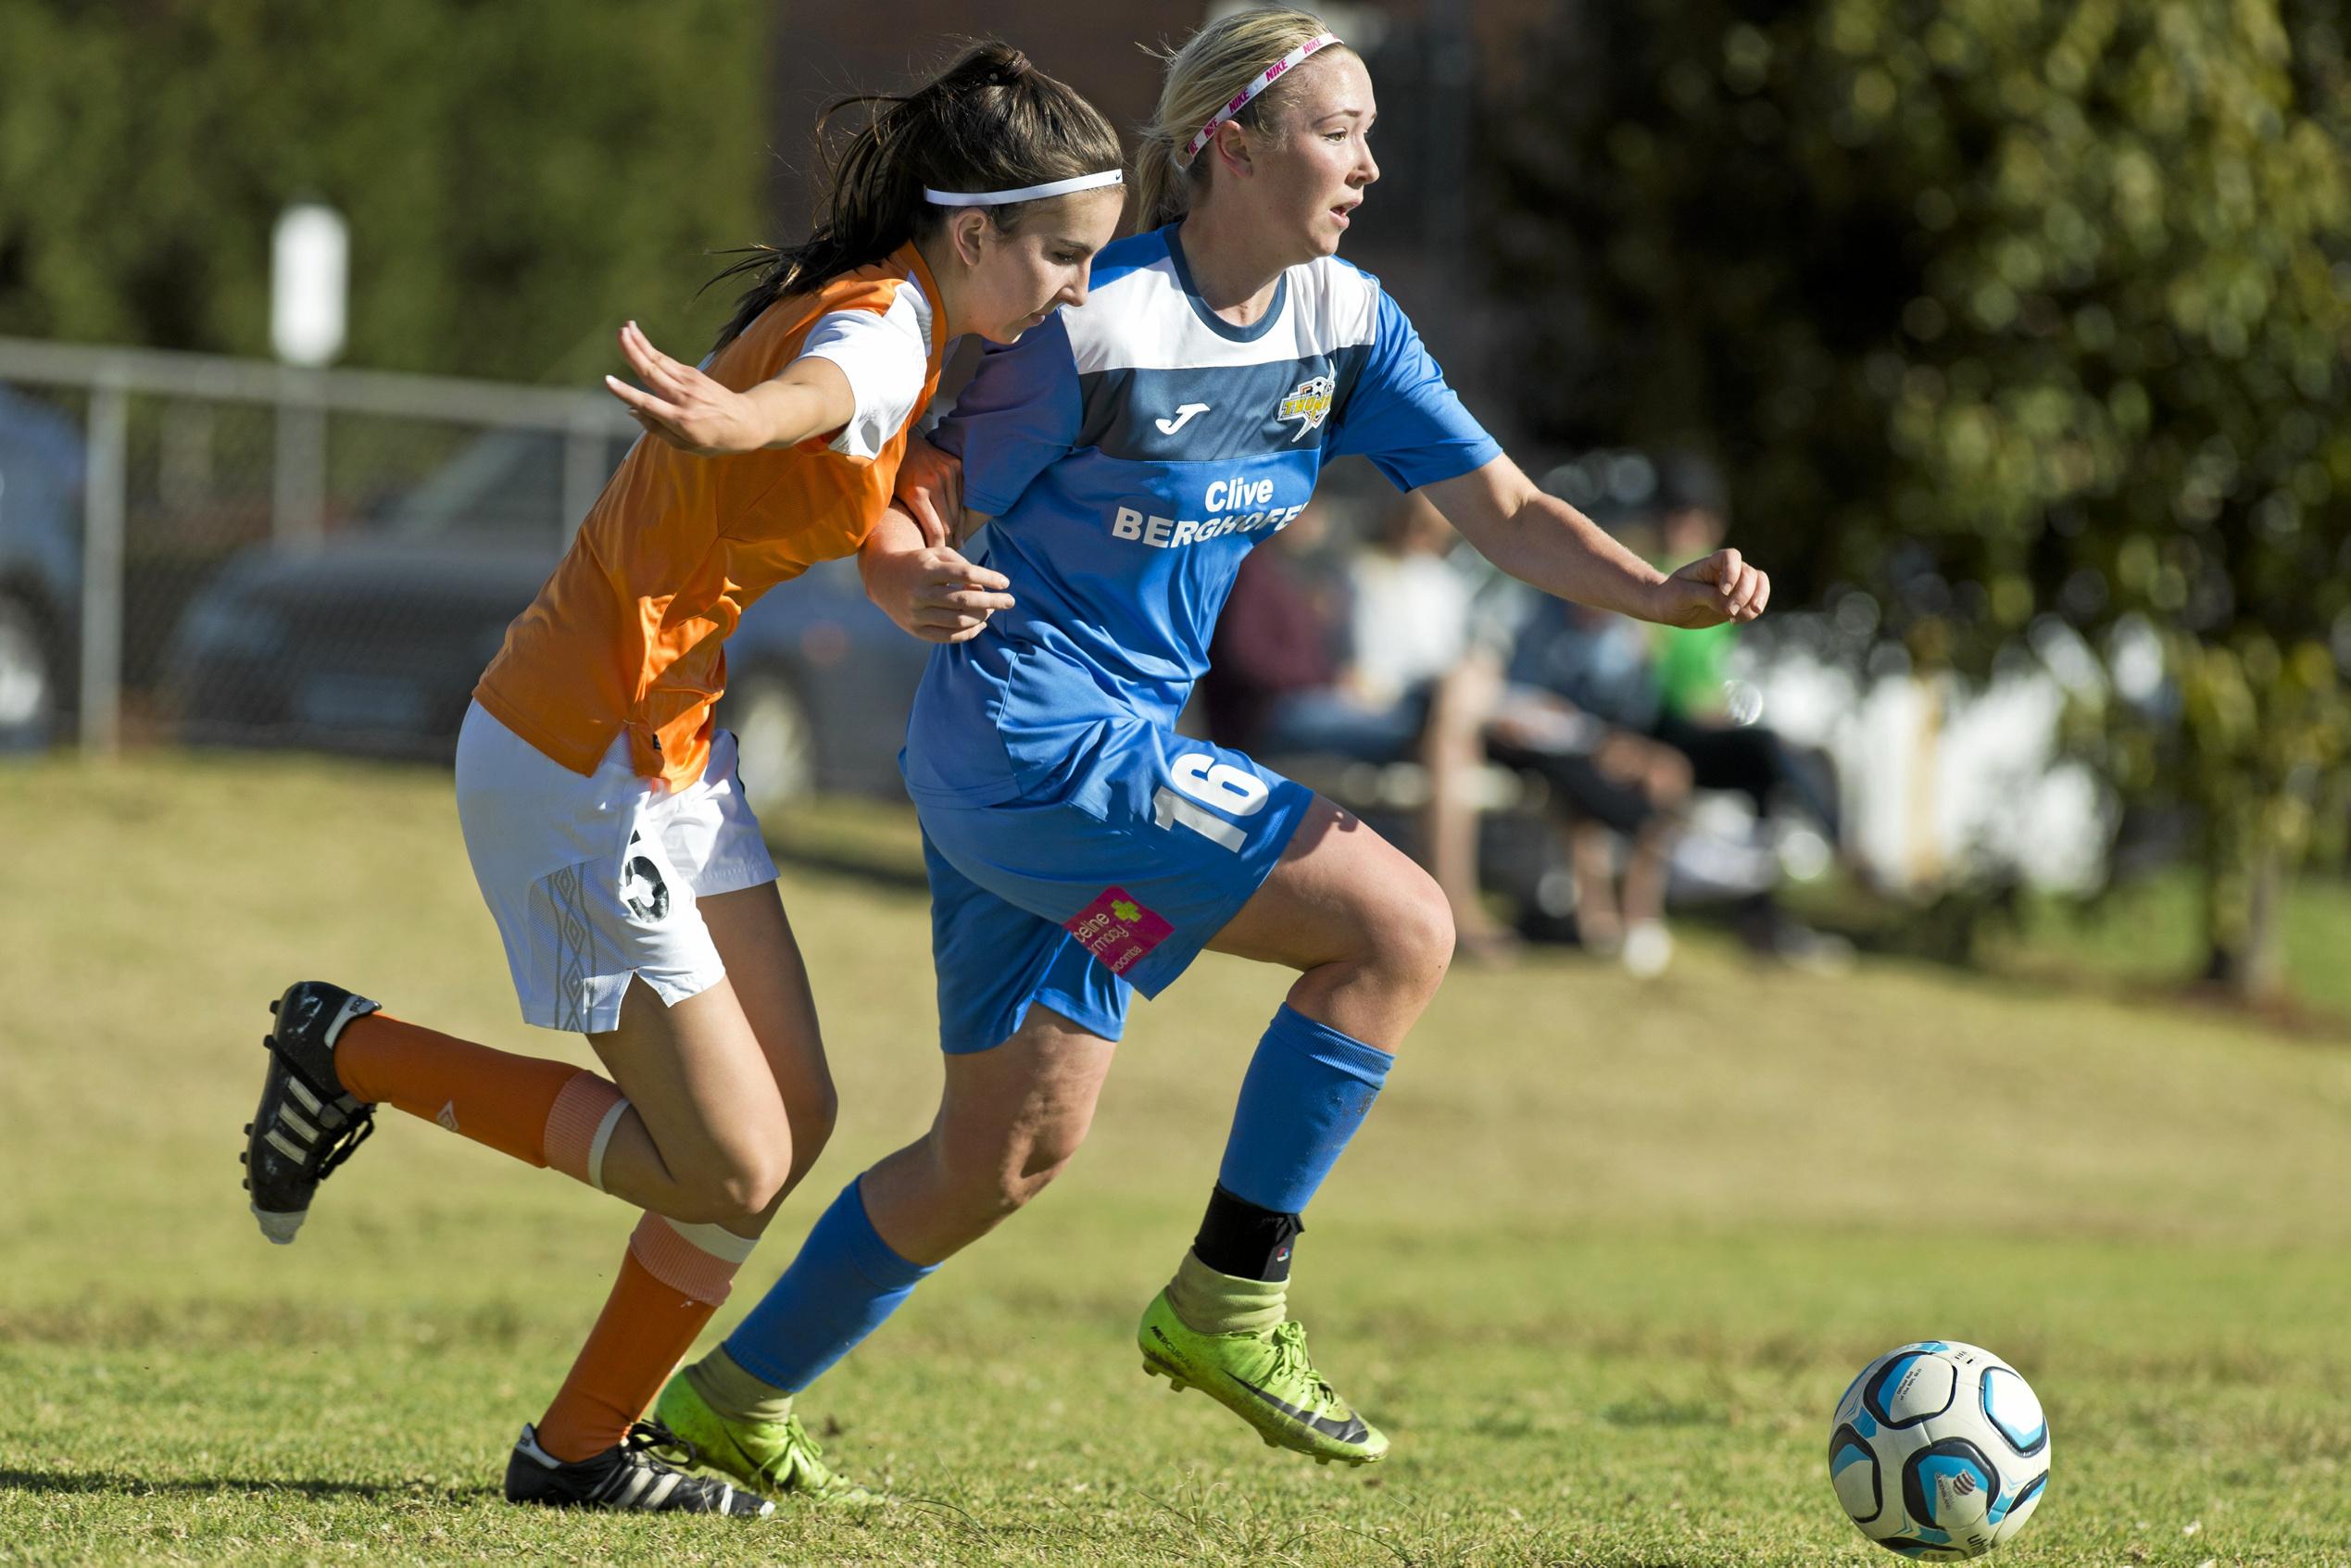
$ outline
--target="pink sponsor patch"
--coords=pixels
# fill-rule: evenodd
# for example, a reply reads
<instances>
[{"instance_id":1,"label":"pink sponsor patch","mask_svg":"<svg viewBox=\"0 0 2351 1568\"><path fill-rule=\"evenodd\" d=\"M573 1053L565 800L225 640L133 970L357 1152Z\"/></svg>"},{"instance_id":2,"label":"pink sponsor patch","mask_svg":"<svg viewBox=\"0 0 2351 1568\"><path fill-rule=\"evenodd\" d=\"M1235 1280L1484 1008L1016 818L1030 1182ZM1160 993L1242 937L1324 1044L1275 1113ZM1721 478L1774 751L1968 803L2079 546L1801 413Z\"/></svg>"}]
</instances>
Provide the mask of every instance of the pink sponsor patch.
<instances>
[{"instance_id":1,"label":"pink sponsor patch","mask_svg":"<svg viewBox=\"0 0 2351 1568\"><path fill-rule=\"evenodd\" d=\"M1174 927L1157 914L1141 906L1120 888L1111 886L1064 925L1096 959L1115 974L1122 974L1173 934Z\"/></svg>"}]
</instances>

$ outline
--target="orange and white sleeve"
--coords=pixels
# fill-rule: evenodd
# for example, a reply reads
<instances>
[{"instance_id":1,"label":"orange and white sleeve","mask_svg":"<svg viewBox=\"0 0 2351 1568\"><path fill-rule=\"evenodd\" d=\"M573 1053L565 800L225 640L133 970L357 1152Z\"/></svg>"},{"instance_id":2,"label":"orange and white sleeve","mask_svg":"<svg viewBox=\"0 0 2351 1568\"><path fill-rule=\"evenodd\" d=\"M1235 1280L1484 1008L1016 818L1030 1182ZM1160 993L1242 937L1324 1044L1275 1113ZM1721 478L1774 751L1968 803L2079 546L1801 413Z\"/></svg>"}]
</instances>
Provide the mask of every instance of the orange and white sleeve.
<instances>
[{"instance_id":1,"label":"orange and white sleeve","mask_svg":"<svg viewBox=\"0 0 2351 1568\"><path fill-rule=\"evenodd\" d=\"M828 313L810 326L800 357L824 358L838 366L849 381L857 410L830 444L834 451L869 459L877 457L915 414L928 376L932 314L921 290L911 279L899 285L887 311L854 309Z\"/></svg>"}]
</instances>

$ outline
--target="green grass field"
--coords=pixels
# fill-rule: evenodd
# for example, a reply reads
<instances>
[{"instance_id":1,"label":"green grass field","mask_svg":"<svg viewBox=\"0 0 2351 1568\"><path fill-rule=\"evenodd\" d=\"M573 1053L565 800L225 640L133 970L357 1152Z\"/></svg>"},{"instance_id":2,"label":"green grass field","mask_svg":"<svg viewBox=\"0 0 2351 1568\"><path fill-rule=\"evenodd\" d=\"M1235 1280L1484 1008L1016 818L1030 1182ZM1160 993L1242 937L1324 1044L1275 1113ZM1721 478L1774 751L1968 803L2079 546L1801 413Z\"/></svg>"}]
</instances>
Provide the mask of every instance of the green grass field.
<instances>
[{"instance_id":1,"label":"green grass field","mask_svg":"<svg viewBox=\"0 0 2351 1568\"><path fill-rule=\"evenodd\" d=\"M157 756L102 770L60 761L0 769L13 876L0 915L6 995L0 1221L0 1563L310 1562L1710 1564L1891 1564L1839 1514L1824 1472L1829 1407L1867 1358L1922 1336L1982 1342L2020 1366L2050 1410L2056 1465L2046 1503L2005 1562L2351 1565L2351 1047L2162 1003L1875 961L1840 984L1758 971L1702 940L1655 985L1566 957L1452 977L1313 1215L1291 1298L1326 1366L1396 1441L1388 1464L1352 1474L1268 1451L1218 1407L1141 1376L1129 1336L1198 1220L1243 1062L1285 983L1279 973L1213 958L1134 1022L1088 1148L1036 1208L959 1260L803 1401L837 1461L908 1500L862 1521L787 1512L769 1524L525 1514L496 1498L505 1449L550 1392L597 1310L632 1220L606 1198L396 1115L327 1190L298 1247L269 1248L244 1210L235 1156L259 1074L265 999L306 973L345 980L420 1020L517 1049L568 1055L571 1042L521 1026L438 771ZM787 867L786 895L810 954L844 1109L838 1137L746 1273L721 1327L754 1298L842 1181L928 1120L937 1078L923 899L902 885Z\"/></svg>"}]
</instances>

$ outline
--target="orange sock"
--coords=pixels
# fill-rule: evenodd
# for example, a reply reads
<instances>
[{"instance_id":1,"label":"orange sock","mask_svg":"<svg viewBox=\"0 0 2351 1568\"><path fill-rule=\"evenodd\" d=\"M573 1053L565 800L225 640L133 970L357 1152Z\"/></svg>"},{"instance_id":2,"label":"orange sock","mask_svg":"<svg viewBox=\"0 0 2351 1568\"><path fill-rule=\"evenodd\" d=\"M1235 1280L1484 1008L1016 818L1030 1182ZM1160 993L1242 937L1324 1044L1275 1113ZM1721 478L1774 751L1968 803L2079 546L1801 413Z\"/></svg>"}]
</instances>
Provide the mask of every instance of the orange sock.
<instances>
[{"instance_id":1,"label":"orange sock","mask_svg":"<svg viewBox=\"0 0 2351 1568\"><path fill-rule=\"evenodd\" d=\"M572 1064L502 1052L377 1013L358 1017L346 1023L333 1044L333 1064L346 1089L361 1100L386 1104L537 1166L549 1165L600 1189L602 1148L628 1102L608 1080Z\"/></svg>"},{"instance_id":2,"label":"orange sock","mask_svg":"<svg viewBox=\"0 0 2351 1568\"><path fill-rule=\"evenodd\" d=\"M629 1425L639 1418L730 1290L733 1277L756 1243L713 1225L682 1225L647 1212L632 1237L617 1280L593 1331L535 1432L545 1450L566 1462L585 1459L620 1442Z\"/></svg>"}]
</instances>

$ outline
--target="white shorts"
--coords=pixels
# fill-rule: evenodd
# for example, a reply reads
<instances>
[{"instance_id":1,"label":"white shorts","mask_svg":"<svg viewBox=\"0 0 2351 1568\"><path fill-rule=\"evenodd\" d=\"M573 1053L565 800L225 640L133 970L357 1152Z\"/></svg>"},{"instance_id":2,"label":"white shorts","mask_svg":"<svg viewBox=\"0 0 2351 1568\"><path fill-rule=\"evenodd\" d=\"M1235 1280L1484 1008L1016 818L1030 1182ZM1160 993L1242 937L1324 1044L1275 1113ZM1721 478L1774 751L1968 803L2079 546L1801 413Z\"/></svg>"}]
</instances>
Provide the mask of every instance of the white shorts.
<instances>
[{"instance_id":1,"label":"white shorts","mask_svg":"<svg viewBox=\"0 0 2351 1568\"><path fill-rule=\"evenodd\" d=\"M568 1032L600 1033L615 1029L630 979L642 978L668 1006L698 994L724 977L723 966L696 900L771 882L778 873L737 781L735 735L717 732L703 778L683 790L634 774L622 735L591 777L572 772L512 733L477 703L466 713L457 747L456 784L460 823L477 883L500 931L523 1017L528 1023Z\"/></svg>"}]
</instances>

